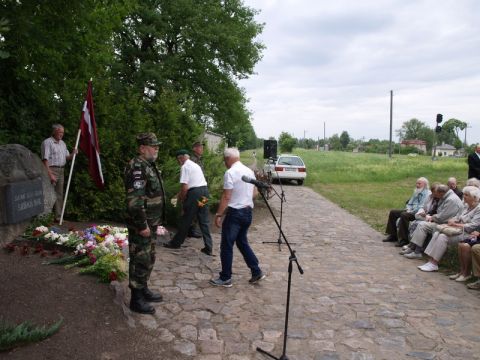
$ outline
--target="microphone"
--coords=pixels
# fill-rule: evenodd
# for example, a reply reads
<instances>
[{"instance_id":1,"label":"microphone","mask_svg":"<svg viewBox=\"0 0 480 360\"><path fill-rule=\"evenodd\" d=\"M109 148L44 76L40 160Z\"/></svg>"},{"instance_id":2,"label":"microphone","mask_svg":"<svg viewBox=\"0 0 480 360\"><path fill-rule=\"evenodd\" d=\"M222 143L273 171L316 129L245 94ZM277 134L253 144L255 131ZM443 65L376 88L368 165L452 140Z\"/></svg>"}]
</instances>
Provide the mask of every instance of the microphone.
<instances>
[{"instance_id":1,"label":"microphone","mask_svg":"<svg viewBox=\"0 0 480 360\"><path fill-rule=\"evenodd\" d=\"M249 177L245 175L241 177L242 181L252 184L258 187L259 188L270 188L270 185L266 183L259 181L255 179L249 178Z\"/></svg>"}]
</instances>

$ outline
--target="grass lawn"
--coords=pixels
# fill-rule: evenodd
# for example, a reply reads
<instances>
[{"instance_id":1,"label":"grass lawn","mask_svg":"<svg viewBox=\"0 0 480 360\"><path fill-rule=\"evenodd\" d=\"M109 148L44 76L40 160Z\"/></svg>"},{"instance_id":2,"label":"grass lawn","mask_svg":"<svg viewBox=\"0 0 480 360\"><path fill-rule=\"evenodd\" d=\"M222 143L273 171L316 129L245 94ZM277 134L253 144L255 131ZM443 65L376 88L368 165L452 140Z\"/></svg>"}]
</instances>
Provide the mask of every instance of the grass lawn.
<instances>
[{"instance_id":1,"label":"grass lawn","mask_svg":"<svg viewBox=\"0 0 480 360\"><path fill-rule=\"evenodd\" d=\"M467 179L467 164L465 158L443 158L433 161L427 156L419 156L413 157L401 155L395 155L390 160L387 155L343 152L320 152L312 150L296 149L292 152L302 157L307 167L307 178L305 184L314 190L353 214L361 218L377 230L383 232L385 228L389 210L395 208L403 208L406 201L410 198L417 178L424 176L431 182L440 182L446 184L448 177L455 176L459 182L459 188L463 187ZM251 164L252 151L242 152L242 158L246 164ZM263 152L260 148L256 150L258 166L261 167Z\"/></svg>"}]
</instances>

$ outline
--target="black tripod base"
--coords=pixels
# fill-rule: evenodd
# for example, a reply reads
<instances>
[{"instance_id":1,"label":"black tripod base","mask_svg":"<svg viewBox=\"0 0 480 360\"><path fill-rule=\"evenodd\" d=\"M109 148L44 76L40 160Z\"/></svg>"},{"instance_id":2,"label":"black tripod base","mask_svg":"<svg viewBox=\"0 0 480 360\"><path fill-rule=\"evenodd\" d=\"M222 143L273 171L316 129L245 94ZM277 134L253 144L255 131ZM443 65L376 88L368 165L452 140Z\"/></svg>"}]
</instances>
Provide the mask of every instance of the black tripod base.
<instances>
[{"instance_id":1,"label":"black tripod base","mask_svg":"<svg viewBox=\"0 0 480 360\"><path fill-rule=\"evenodd\" d=\"M280 360L288 360L288 357L284 354L279 357L276 357L262 349L258 347L257 346L256 350L261 353L267 356L268 356L273 359Z\"/></svg>"}]
</instances>

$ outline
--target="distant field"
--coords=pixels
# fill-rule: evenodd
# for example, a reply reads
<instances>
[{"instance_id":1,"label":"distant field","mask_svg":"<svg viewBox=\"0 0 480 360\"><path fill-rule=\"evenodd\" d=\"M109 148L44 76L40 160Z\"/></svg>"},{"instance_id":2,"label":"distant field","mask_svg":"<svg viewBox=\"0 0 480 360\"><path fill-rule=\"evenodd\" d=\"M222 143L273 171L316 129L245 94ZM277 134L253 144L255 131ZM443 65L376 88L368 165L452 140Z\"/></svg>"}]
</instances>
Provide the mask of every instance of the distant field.
<instances>
[{"instance_id":1,"label":"distant field","mask_svg":"<svg viewBox=\"0 0 480 360\"><path fill-rule=\"evenodd\" d=\"M437 182L446 183L448 178L453 176L458 179L460 188L464 186L467 175L467 169L466 158L441 158L432 162L431 157L423 156L412 157L400 155L396 155L390 160L387 155L343 152L319 152L311 150L296 149L293 153L302 157L307 165L307 178L305 184L351 213L361 218L377 230L384 231L389 209L402 208L405 202L411 195L417 177L425 176L430 182ZM252 151L248 151L241 154L246 164L251 164ZM261 167L263 154L262 150L257 150L258 167Z\"/></svg>"}]
</instances>

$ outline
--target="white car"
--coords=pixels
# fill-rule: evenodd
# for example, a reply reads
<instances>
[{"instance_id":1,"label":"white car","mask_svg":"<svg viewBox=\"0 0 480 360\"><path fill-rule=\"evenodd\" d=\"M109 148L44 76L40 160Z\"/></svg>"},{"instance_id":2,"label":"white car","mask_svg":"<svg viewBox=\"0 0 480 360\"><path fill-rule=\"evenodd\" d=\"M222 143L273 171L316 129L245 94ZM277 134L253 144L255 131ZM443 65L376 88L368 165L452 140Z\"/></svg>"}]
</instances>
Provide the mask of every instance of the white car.
<instances>
[{"instance_id":1,"label":"white car","mask_svg":"<svg viewBox=\"0 0 480 360\"><path fill-rule=\"evenodd\" d=\"M304 162L299 156L287 154L280 154L277 159L269 159L266 164L264 168L264 173L271 174L272 180L276 180L280 179L280 181L287 180L296 180L299 185L302 185L306 176L306 167Z\"/></svg>"}]
</instances>

